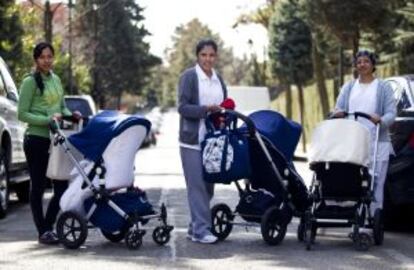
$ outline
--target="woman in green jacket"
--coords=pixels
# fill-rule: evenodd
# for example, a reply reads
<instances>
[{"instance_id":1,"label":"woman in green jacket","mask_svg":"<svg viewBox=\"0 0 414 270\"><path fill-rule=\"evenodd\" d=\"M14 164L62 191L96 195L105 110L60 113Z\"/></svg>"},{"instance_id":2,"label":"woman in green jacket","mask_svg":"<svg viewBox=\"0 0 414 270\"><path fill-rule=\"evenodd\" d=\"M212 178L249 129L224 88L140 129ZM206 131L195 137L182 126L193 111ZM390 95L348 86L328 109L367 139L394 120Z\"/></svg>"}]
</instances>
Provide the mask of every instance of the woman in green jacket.
<instances>
[{"instance_id":1,"label":"woman in green jacket","mask_svg":"<svg viewBox=\"0 0 414 270\"><path fill-rule=\"evenodd\" d=\"M20 96L18 106L18 119L29 124L25 134L24 149L28 164L31 181L30 200L30 204L34 221L39 235L38 242L44 244L58 244L58 239L56 235L53 231L53 225L59 210L59 204L60 198L68 185L67 181L53 181L53 188L54 194L49 204L45 215L44 216L42 205L43 196L46 185L46 172L48 164L50 141L48 125L52 119L59 120L63 116L74 116L79 118L81 116L79 112L71 113L66 107L64 101L64 92L59 77L52 72L54 56L54 48L48 43L43 42L36 45L33 51L33 56L35 64L35 71L24 79L20 88Z\"/></svg>"}]
</instances>

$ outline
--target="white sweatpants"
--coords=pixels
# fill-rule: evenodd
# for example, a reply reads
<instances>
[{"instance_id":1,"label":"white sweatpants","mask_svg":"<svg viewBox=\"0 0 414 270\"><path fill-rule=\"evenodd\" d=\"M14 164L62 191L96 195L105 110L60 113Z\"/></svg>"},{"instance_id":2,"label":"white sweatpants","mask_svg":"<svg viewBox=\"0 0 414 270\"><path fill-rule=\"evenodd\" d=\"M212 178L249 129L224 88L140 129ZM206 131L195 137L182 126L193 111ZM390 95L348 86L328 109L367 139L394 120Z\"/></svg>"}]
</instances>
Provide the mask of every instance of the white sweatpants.
<instances>
[{"instance_id":1,"label":"white sweatpants","mask_svg":"<svg viewBox=\"0 0 414 270\"><path fill-rule=\"evenodd\" d=\"M375 177L374 188L373 187L374 198L372 202L371 203L370 210L372 218L374 214L376 209L381 209L383 208L384 188L387 172L388 167L389 159L386 160L383 160L377 161L377 165L376 172L377 176Z\"/></svg>"}]
</instances>

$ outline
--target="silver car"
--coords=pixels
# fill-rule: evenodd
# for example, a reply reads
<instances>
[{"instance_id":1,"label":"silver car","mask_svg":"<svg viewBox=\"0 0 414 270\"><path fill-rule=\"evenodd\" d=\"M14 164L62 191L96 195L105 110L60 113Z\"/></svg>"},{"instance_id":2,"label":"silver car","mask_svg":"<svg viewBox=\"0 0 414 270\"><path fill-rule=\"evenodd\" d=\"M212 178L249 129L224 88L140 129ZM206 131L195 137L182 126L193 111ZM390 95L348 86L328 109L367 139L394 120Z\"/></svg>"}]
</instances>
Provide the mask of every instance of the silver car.
<instances>
[{"instance_id":1,"label":"silver car","mask_svg":"<svg viewBox=\"0 0 414 270\"><path fill-rule=\"evenodd\" d=\"M23 148L24 133L26 125L17 120L17 110L18 94L15 84L5 63L0 56L0 134L1 138L0 143L0 218L4 218L7 212L11 188L15 190L19 201L28 202L29 198L29 179L26 160Z\"/></svg>"}]
</instances>

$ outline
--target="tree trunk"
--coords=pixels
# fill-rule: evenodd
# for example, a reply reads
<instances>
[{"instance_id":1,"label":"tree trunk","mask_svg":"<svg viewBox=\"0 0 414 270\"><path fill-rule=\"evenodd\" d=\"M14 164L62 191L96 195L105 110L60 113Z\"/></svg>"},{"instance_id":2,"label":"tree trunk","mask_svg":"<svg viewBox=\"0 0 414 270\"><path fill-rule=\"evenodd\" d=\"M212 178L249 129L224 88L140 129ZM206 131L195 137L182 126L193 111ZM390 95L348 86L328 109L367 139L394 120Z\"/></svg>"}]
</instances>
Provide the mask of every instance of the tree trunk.
<instances>
[{"instance_id":1,"label":"tree trunk","mask_svg":"<svg viewBox=\"0 0 414 270\"><path fill-rule=\"evenodd\" d=\"M354 58L357 53L359 49L359 31L357 30L354 36L352 41L353 49L353 56ZM353 71L354 78L357 78L358 76L358 74L355 68L354 69L354 73Z\"/></svg>"},{"instance_id":2,"label":"tree trunk","mask_svg":"<svg viewBox=\"0 0 414 270\"><path fill-rule=\"evenodd\" d=\"M335 109L336 101L336 100L339 94L339 89L341 88L341 84L340 86L339 82L338 78L337 78L333 80L333 85L332 85L334 90L333 101L333 106Z\"/></svg>"},{"instance_id":3,"label":"tree trunk","mask_svg":"<svg viewBox=\"0 0 414 270\"><path fill-rule=\"evenodd\" d=\"M285 100L286 104L285 103L286 109L286 116L288 119L292 119L292 94L291 85L289 84L285 86L286 90L286 96Z\"/></svg>"},{"instance_id":4,"label":"tree trunk","mask_svg":"<svg viewBox=\"0 0 414 270\"><path fill-rule=\"evenodd\" d=\"M302 126L302 141L303 151L306 152L306 135L304 123L304 117L305 113L304 100L303 88L301 84L302 83L297 82L296 84L298 89L298 96L300 115L300 123Z\"/></svg>"},{"instance_id":5,"label":"tree trunk","mask_svg":"<svg viewBox=\"0 0 414 270\"><path fill-rule=\"evenodd\" d=\"M339 47L338 53L339 55L338 60L339 58L338 65L338 74L336 82L336 84L334 84L334 95L333 97L334 101L334 105L336 102L336 100L339 94L340 88L344 83L344 71L343 67L344 63L343 59L344 57L343 52L344 50L341 44Z\"/></svg>"},{"instance_id":6,"label":"tree trunk","mask_svg":"<svg viewBox=\"0 0 414 270\"><path fill-rule=\"evenodd\" d=\"M116 106L117 110L120 110L124 108L121 108L122 95L122 91L120 90L118 91L117 92L117 99L116 104L117 102Z\"/></svg>"},{"instance_id":7,"label":"tree trunk","mask_svg":"<svg viewBox=\"0 0 414 270\"><path fill-rule=\"evenodd\" d=\"M322 107L322 111L323 117L327 116L329 112L329 103L327 90L325 82L325 77L323 71L323 65L320 53L318 50L317 46L318 42L318 34L314 34L316 35L313 35L312 46L312 59L314 71L315 76L317 84L317 88L320 100L320 103Z\"/></svg>"},{"instance_id":8,"label":"tree trunk","mask_svg":"<svg viewBox=\"0 0 414 270\"><path fill-rule=\"evenodd\" d=\"M53 13L51 9L50 2L48 1L46 1L44 7L44 35L45 41L51 44L52 44L53 28L53 22L52 24L53 17Z\"/></svg>"}]
</instances>

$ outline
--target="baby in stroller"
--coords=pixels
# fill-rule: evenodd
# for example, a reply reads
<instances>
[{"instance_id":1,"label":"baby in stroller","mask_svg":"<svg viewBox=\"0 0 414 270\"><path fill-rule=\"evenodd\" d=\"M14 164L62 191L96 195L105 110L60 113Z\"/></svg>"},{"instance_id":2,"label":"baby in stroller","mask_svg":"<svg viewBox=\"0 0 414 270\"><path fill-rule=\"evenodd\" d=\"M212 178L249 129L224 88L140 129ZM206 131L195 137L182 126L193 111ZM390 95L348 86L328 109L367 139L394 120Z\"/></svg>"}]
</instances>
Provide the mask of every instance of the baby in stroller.
<instances>
[{"instance_id":1,"label":"baby in stroller","mask_svg":"<svg viewBox=\"0 0 414 270\"><path fill-rule=\"evenodd\" d=\"M145 192L133 186L135 155L151 126L150 122L146 119L136 115L121 114L115 111L105 111L92 118L83 130L66 138L62 131L56 125L52 125L52 132L54 136L54 142L64 148L65 152L75 167L74 178L61 200L62 213L57 222L57 233L60 241L65 247L73 249L83 244L87 237L88 231L88 222L99 228L104 236L112 242L118 242L124 239L128 248L135 249L142 245L142 238L146 231L139 227L154 218L159 219L159 224L153 231L153 240L160 245L166 244L169 240L173 227L168 225L166 207L162 205L159 213L154 212L152 205L147 201ZM72 153L72 146L83 155L84 160L79 162Z\"/></svg>"},{"instance_id":2,"label":"baby in stroller","mask_svg":"<svg viewBox=\"0 0 414 270\"><path fill-rule=\"evenodd\" d=\"M376 245L381 245L383 241L383 229L381 209L376 209L374 215L371 214L370 208L372 201L373 188L376 175L371 172L375 172L379 129L380 125L376 124L376 135L374 143L373 161L370 160L371 143L369 130L356 120L360 118L370 119L369 115L359 112L348 114L356 119L333 119L324 121L317 126L313 134L309 156L310 166L314 173L310 190L313 203L311 207L301 219L298 229L298 239L306 242L306 248L309 250L314 242L318 227L353 227L350 236L358 250L367 250L371 243L371 235L365 232L365 228L371 228L373 233L373 240Z\"/></svg>"},{"instance_id":3,"label":"baby in stroller","mask_svg":"<svg viewBox=\"0 0 414 270\"><path fill-rule=\"evenodd\" d=\"M254 226L259 222L261 229L261 233L265 242L270 245L277 245L284 239L288 225L292 218L293 214L301 213L309 206L308 193L302 179L296 172L292 162L293 154L298 142L301 131L300 125L288 120L275 111L265 110L254 112L247 117L235 111L225 110L224 113L227 118L224 134L228 135L230 143L232 135L238 137L236 144L232 143L233 151L224 150L223 159L229 157L229 152L234 153L233 164L237 163L236 156L244 154L237 150L242 143L247 145L246 149L248 157L240 167L245 167L246 174L230 179L226 179L227 175L225 170L231 171L231 165L212 177L208 173L210 161L207 152L215 152L210 149L212 144L209 140L214 136L207 135L203 145L210 146L203 149L203 164L205 168L205 178L217 183L229 183L234 182L238 190L240 199L236 208L233 212L228 205L221 203L212 207L212 233L221 240L227 238L232 231L233 225ZM239 118L245 123L241 128L236 128L237 124L235 122ZM246 221L241 223L233 221L237 215ZM245 179L244 187L236 180ZM209 129L210 135L220 131Z\"/></svg>"}]
</instances>

